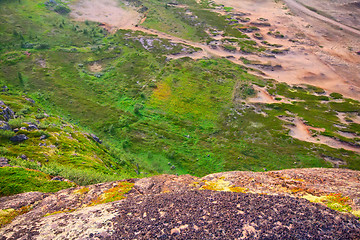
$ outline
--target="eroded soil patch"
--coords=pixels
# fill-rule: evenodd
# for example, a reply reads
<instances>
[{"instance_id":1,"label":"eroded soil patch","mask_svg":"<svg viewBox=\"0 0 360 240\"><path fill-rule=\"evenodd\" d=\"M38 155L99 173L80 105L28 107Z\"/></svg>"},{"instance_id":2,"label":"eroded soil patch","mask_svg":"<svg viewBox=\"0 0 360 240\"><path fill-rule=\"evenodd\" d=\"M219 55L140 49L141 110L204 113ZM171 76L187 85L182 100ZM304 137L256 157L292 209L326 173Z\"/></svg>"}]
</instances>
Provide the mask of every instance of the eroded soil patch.
<instances>
[{"instance_id":1,"label":"eroded soil patch","mask_svg":"<svg viewBox=\"0 0 360 240\"><path fill-rule=\"evenodd\" d=\"M135 26L141 19L141 15L131 8L125 6L121 7L117 1L113 0L80 0L70 5L72 11L69 15L78 21L92 21L102 23L109 30L113 32L119 29L129 29Z\"/></svg>"}]
</instances>

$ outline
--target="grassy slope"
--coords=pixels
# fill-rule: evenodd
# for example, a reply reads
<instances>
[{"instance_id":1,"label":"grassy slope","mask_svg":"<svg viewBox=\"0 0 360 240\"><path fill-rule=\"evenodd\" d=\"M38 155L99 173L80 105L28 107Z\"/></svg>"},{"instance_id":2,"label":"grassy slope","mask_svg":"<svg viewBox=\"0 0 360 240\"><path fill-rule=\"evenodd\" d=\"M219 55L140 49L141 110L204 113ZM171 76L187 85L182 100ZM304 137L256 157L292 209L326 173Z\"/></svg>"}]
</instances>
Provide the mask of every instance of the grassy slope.
<instances>
[{"instance_id":1,"label":"grassy slope","mask_svg":"<svg viewBox=\"0 0 360 240\"><path fill-rule=\"evenodd\" d=\"M67 188L74 187L75 184L64 181L59 181L53 180L52 182L50 176L44 173L30 169L19 168L13 167L0 167L0 197L5 196L26 192L36 191L45 192L55 192Z\"/></svg>"},{"instance_id":2,"label":"grassy slope","mask_svg":"<svg viewBox=\"0 0 360 240\"><path fill-rule=\"evenodd\" d=\"M255 106L269 113L267 117L255 112L253 107L243 108L241 103L233 102L234 95L247 96L236 89L238 85L255 83L268 86L281 95L289 97L296 89L263 81L247 73L246 69L223 59L198 60L184 59L167 61L165 55L175 51L179 46L169 50L165 46L170 46L168 42L159 40L158 46L148 51L139 43L139 38L154 38L121 30L116 35L108 36L92 22L88 24L71 22L68 18L47 10L39 1L22 0L20 4L16 2L3 1L0 14L6 21L1 21L1 48L0 81L14 89L23 89L49 111L66 117L68 121L77 122L100 135L119 154L134 165L140 164L140 171L202 175L214 172L232 170L253 170L257 171L298 167L327 167L331 166L322 159L323 155L339 158L349 163L348 168L360 169L360 156L351 152L299 141L288 136L284 123L275 117L284 114L286 110L296 113L317 127L325 127L330 133L335 134L334 123L341 124L330 107L344 108L347 103L323 103L309 90L293 98L310 99L292 105L286 104L263 105ZM49 43L49 49L21 49L21 43ZM93 73L87 68L94 62L101 64L103 68L101 74ZM16 23L18 34L13 34L12 23ZM352 124L353 131L359 132L357 124ZM359 103L355 102L351 104L359 111ZM45 61L46 67L41 66L39 61ZM31 56L25 56L24 51L29 51ZM238 115L234 109L243 114ZM23 39L19 39L19 32Z\"/></svg>"},{"instance_id":3,"label":"grassy slope","mask_svg":"<svg viewBox=\"0 0 360 240\"><path fill-rule=\"evenodd\" d=\"M18 132L0 130L0 156L4 157L10 160L10 165L17 165L40 170L46 173L54 176L59 175L83 185L131 177L135 176L135 167L128 160L125 154L114 153L112 149L104 146L98 143L87 133L82 128L73 125L58 117L52 116L48 116L40 109L38 105L30 102L24 97L15 93L0 93L0 99L15 112L18 118L9 120L9 123L12 129L19 129ZM25 134L29 139L19 143L14 143L9 140L10 136ZM30 123L36 124L38 129L30 130L28 127ZM25 160L19 157L23 155L27 156ZM40 138L46 136L45 140Z\"/></svg>"}]
</instances>

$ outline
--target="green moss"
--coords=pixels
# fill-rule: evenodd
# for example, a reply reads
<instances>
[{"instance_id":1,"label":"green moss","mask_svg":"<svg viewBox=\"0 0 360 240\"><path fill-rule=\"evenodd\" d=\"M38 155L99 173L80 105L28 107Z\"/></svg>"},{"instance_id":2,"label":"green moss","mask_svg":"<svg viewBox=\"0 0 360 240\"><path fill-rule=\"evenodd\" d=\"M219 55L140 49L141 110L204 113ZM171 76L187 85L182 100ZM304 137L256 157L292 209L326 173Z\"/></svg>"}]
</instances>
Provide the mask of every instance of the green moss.
<instances>
[{"instance_id":1,"label":"green moss","mask_svg":"<svg viewBox=\"0 0 360 240\"><path fill-rule=\"evenodd\" d=\"M45 192L55 192L66 188L73 187L75 184L64 181L52 181L49 175L46 174L39 171L17 167L0 167L0 196L6 196L26 192L36 191Z\"/></svg>"}]
</instances>

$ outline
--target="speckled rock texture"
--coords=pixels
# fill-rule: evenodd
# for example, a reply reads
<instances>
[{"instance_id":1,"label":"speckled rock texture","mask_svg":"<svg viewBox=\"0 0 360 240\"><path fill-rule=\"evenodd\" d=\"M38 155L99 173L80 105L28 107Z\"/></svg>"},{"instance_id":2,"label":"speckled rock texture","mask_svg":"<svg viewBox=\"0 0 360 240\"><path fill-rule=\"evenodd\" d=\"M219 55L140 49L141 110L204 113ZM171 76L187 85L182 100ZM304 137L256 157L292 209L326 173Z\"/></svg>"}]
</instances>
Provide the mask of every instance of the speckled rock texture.
<instances>
[{"instance_id":1,"label":"speckled rock texture","mask_svg":"<svg viewBox=\"0 0 360 240\"><path fill-rule=\"evenodd\" d=\"M360 172L343 169L291 169L287 170L261 173L247 172L232 172L212 174L202 178L185 175L181 176L163 175L140 179L127 180L135 185L127 195L126 199L97 205L89 204L95 199L110 189L114 188L119 182L106 183L63 190L56 193L25 193L0 199L0 209L18 209L25 206L32 206L30 211L15 218L11 223L0 229L0 239L169 239L345 239L360 239L360 219L351 214L334 211L319 203L312 203L305 199L299 198L304 194L312 194L316 196L331 193L340 193L349 197L353 208L357 208L360 189ZM198 190L212 182L221 183L222 191ZM225 192L230 187L244 188L246 193L238 192Z\"/></svg>"}]
</instances>

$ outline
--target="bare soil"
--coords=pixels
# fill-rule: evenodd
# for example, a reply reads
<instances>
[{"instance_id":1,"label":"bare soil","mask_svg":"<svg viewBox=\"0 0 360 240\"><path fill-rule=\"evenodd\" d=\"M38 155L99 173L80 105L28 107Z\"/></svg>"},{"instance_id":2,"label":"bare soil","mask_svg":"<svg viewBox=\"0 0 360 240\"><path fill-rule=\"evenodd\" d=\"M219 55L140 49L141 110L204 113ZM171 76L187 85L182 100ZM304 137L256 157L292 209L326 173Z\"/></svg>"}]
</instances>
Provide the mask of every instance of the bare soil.
<instances>
[{"instance_id":1,"label":"bare soil","mask_svg":"<svg viewBox=\"0 0 360 240\"><path fill-rule=\"evenodd\" d=\"M268 42L282 45L290 49L289 54L277 55L273 62L282 66L282 69L276 71L266 70L262 70L270 77L282 82L293 84L309 84L320 87L331 92L340 92L346 96L359 100L360 98L360 56L355 53L360 50L359 30L344 25L335 21L335 27L332 20L309 10L301 5L302 8L294 7L293 0L284 0L289 6L282 2L275 2L271 0L246 0L242 1L230 0L215 0L216 3L235 8L234 11L249 13L249 18L253 21L259 18L267 18L271 24L271 28L260 28L260 32ZM268 30L278 31L285 36L281 39L267 35ZM304 9L310 11L311 14L304 14ZM349 28L352 30L347 31L340 29ZM351 15L351 10L347 12Z\"/></svg>"},{"instance_id":2,"label":"bare soil","mask_svg":"<svg viewBox=\"0 0 360 240\"><path fill-rule=\"evenodd\" d=\"M315 135L317 136L313 136L312 130L316 132L323 132L326 130L312 127L307 125L301 120L297 118L295 118L293 122L294 125L290 125L286 126L290 129L289 135L299 140L314 143L320 144L324 144L330 147L335 148L341 148L352 151L360 153L360 148L337 140L333 138L325 136L318 134Z\"/></svg>"},{"instance_id":3,"label":"bare soil","mask_svg":"<svg viewBox=\"0 0 360 240\"><path fill-rule=\"evenodd\" d=\"M106 29L113 32L119 29L126 29L131 28L139 22L141 18L139 13L129 7L121 7L116 0L80 0L70 5L72 11L70 15L77 21L85 21L87 20L102 23L108 28Z\"/></svg>"}]
</instances>

